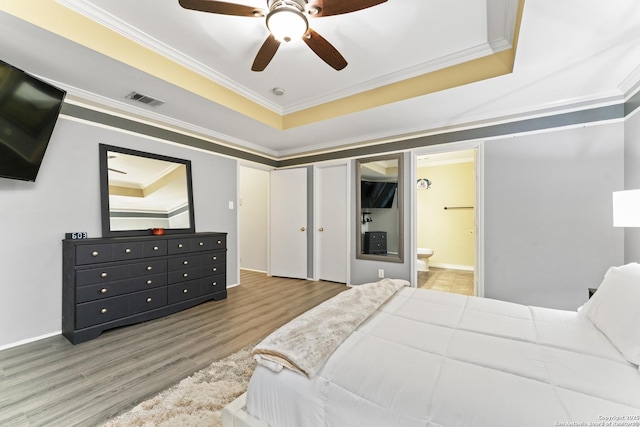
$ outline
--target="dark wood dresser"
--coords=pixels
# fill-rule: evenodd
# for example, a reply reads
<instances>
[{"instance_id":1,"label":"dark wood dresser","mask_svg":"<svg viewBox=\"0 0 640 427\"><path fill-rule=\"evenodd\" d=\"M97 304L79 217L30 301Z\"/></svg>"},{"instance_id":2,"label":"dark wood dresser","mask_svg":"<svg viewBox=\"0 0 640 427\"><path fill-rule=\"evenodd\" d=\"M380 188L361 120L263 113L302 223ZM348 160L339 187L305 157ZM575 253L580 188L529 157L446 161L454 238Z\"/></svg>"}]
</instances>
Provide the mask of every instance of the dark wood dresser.
<instances>
[{"instance_id":1,"label":"dark wood dresser","mask_svg":"<svg viewBox=\"0 0 640 427\"><path fill-rule=\"evenodd\" d=\"M133 237L97 238L79 240L63 239L63 288L62 333L71 343L76 344L98 337L103 330L150 320L183 310L209 300L219 300L227 298L226 281L226 233L197 233L191 234Z\"/></svg>"},{"instance_id":2,"label":"dark wood dresser","mask_svg":"<svg viewBox=\"0 0 640 427\"><path fill-rule=\"evenodd\" d=\"M387 231L374 231L372 232L365 232L364 237L363 252L366 254L387 254Z\"/></svg>"}]
</instances>

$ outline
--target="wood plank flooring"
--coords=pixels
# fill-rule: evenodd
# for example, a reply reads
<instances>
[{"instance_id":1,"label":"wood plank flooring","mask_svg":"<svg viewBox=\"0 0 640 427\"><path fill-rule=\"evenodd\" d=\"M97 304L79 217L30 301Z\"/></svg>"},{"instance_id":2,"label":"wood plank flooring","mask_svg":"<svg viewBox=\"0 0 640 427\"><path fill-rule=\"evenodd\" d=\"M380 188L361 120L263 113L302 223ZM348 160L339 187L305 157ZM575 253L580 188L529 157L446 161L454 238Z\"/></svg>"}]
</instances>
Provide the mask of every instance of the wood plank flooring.
<instances>
[{"instance_id":1,"label":"wood plank flooring","mask_svg":"<svg viewBox=\"0 0 640 427\"><path fill-rule=\"evenodd\" d=\"M241 286L228 289L228 300L207 302L191 309L157 320L105 332L97 339L73 346L62 335L0 351L0 426L97 426L219 359L257 341L298 315L348 288L341 284L269 277L261 273L241 271Z\"/></svg>"}]
</instances>

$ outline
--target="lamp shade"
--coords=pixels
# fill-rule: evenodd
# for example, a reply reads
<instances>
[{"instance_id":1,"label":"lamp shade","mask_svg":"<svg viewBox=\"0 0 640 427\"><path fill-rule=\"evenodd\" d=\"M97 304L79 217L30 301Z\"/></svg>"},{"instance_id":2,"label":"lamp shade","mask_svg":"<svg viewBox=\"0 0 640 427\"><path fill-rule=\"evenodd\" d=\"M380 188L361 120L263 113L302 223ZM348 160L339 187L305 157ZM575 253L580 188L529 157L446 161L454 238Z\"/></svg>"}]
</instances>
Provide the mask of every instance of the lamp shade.
<instances>
[{"instance_id":1,"label":"lamp shade","mask_svg":"<svg viewBox=\"0 0 640 427\"><path fill-rule=\"evenodd\" d=\"M613 192L613 223L614 227L640 227L640 189L636 190L629 190Z\"/></svg>"}]
</instances>

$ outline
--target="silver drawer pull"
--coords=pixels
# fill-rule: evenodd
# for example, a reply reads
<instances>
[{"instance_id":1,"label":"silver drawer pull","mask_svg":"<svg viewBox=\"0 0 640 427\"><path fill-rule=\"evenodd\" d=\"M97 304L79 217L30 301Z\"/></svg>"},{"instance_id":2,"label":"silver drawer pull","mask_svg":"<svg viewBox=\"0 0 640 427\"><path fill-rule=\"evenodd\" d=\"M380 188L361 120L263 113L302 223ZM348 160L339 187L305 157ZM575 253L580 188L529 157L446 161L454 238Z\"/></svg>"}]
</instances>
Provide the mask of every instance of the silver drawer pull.
<instances>
[{"instance_id":1,"label":"silver drawer pull","mask_svg":"<svg viewBox=\"0 0 640 427\"><path fill-rule=\"evenodd\" d=\"M158 246L154 246L153 249L154 251L158 251L159 249L159 247Z\"/></svg>"},{"instance_id":2,"label":"silver drawer pull","mask_svg":"<svg viewBox=\"0 0 640 427\"><path fill-rule=\"evenodd\" d=\"M188 289L184 289L183 292L183 293L187 294L185 293L188 293Z\"/></svg>"},{"instance_id":3,"label":"silver drawer pull","mask_svg":"<svg viewBox=\"0 0 640 427\"><path fill-rule=\"evenodd\" d=\"M151 280L147 280L146 284L149 285L150 285L154 282Z\"/></svg>"},{"instance_id":4,"label":"silver drawer pull","mask_svg":"<svg viewBox=\"0 0 640 427\"><path fill-rule=\"evenodd\" d=\"M148 270L146 271L151 271L152 270L152 266L148 266L146 269Z\"/></svg>"},{"instance_id":5,"label":"silver drawer pull","mask_svg":"<svg viewBox=\"0 0 640 427\"><path fill-rule=\"evenodd\" d=\"M100 292L103 294L105 294L109 291L105 288L102 288Z\"/></svg>"},{"instance_id":6,"label":"silver drawer pull","mask_svg":"<svg viewBox=\"0 0 640 427\"><path fill-rule=\"evenodd\" d=\"M223 241L219 240L217 242L218 245L222 244L222 242Z\"/></svg>"},{"instance_id":7,"label":"silver drawer pull","mask_svg":"<svg viewBox=\"0 0 640 427\"><path fill-rule=\"evenodd\" d=\"M148 303L152 302L152 298L148 297L150 298L147 298L146 302Z\"/></svg>"},{"instance_id":8,"label":"silver drawer pull","mask_svg":"<svg viewBox=\"0 0 640 427\"><path fill-rule=\"evenodd\" d=\"M216 272L217 270L217 268L215 267L211 269L213 270L211 271Z\"/></svg>"},{"instance_id":9,"label":"silver drawer pull","mask_svg":"<svg viewBox=\"0 0 640 427\"><path fill-rule=\"evenodd\" d=\"M107 309L106 308L102 308L100 312L101 314L105 314L107 313Z\"/></svg>"},{"instance_id":10,"label":"silver drawer pull","mask_svg":"<svg viewBox=\"0 0 640 427\"><path fill-rule=\"evenodd\" d=\"M97 251L93 251L92 254L93 257L97 257L99 254L99 252Z\"/></svg>"},{"instance_id":11,"label":"silver drawer pull","mask_svg":"<svg viewBox=\"0 0 640 427\"><path fill-rule=\"evenodd\" d=\"M126 248L125 251L126 254L131 253L131 249L130 248Z\"/></svg>"},{"instance_id":12,"label":"silver drawer pull","mask_svg":"<svg viewBox=\"0 0 640 427\"><path fill-rule=\"evenodd\" d=\"M101 277L104 278L105 278L109 275L105 272L103 272L102 274L101 272Z\"/></svg>"},{"instance_id":13,"label":"silver drawer pull","mask_svg":"<svg viewBox=\"0 0 640 427\"><path fill-rule=\"evenodd\" d=\"M212 285L212 286L216 286L217 284L217 282L213 282Z\"/></svg>"},{"instance_id":14,"label":"silver drawer pull","mask_svg":"<svg viewBox=\"0 0 640 427\"><path fill-rule=\"evenodd\" d=\"M185 277L188 277L188 273L184 273L183 276L183 277L187 278Z\"/></svg>"},{"instance_id":15,"label":"silver drawer pull","mask_svg":"<svg viewBox=\"0 0 640 427\"><path fill-rule=\"evenodd\" d=\"M204 242L199 242L199 246L204 246Z\"/></svg>"},{"instance_id":16,"label":"silver drawer pull","mask_svg":"<svg viewBox=\"0 0 640 427\"><path fill-rule=\"evenodd\" d=\"M214 260L217 260L217 256L213 256L212 259L212 260L216 261Z\"/></svg>"},{"instance_id":17,"label":"silver drawer pull","mask_svg":"<svg viewBox=\"0 0 640 427\"><path fill-rule=\"evenodd\" d=\"M178 244L178 248L182 248L183 246L183 244Z\"/></svg>"},{"instance_id":18,"label":"silver drawer pull","mask_svg":"<svg viewBox=\"0 0 640 427\"><path fill-rule=\"evenodd\" d=\"M186 261L183 261L183 265L188 265L189 264L188 260L184 260Z\"/></svg>"}]
</instances>

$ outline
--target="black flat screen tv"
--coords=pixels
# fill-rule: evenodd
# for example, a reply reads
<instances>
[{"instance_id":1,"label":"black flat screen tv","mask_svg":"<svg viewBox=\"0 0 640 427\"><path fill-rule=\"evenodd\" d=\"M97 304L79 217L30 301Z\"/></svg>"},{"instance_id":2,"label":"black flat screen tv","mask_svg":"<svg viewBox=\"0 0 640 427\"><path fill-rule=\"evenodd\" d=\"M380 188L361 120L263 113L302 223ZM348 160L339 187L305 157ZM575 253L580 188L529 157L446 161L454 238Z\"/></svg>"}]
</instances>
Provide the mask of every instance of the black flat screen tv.
<instances>
[{"instance_id":1,"label":"black flat screen tv","mask_svg":"<svg viewBox=\"0 0 640 427\"><path fill-rule=\"evenodd\" d=\"M61 109L66 92L51 85L15 67L0 60L0 177L5 178L31 181L35 180Z\"/></svg>"},{"instance_id":2,"label":"black flat screen tv","mask_svg":"<svg viewBox=\"0 0 640 427\"><path fill-rule=\"evenodd\" d=\"M397 182L387 182L361 181L361 182L361 208L390 208L392 207L397 188Z\"/></svg>"}]
</instances>

